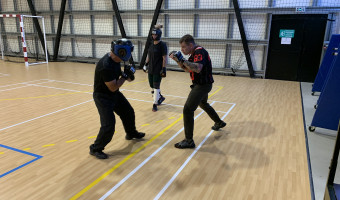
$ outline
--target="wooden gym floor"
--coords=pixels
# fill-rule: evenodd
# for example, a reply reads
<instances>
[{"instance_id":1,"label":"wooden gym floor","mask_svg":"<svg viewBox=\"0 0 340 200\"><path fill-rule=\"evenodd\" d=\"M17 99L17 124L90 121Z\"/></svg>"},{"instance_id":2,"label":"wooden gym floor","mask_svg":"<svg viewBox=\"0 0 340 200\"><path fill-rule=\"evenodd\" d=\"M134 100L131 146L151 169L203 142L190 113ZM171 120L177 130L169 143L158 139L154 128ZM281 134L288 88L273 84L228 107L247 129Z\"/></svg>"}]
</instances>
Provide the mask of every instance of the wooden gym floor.
<instances>
[{"instance_id":1,"label":"wooden gym floor","mask_svg":"<svg viewBox=\"0 0 340 200\"><path fill-rule=\"evenodd\" d=\"M92 98L94 64L72 63L50 63L25 67L23 63L0 62L0 199L184 199L229 199L234 200L311 199L310 184L300 90L300 84L296 82L256 79L246 77L214 76L215 83L210 95L210 102L221 117L227 122L227 126L219 131L211 131L213 121L199 108L196 113L194 138L197 148L183 150L174 148L173 145L184 138L183 128L182 109L189 91L190 79L187 73L168 71L166 78L162 80L161 90L166 99L157 112L152 112L152 100L146 74L138 69L135 82L125 83L121 90L135 109L137 130L147 133L143 140L126 141L121 120L117 116L116 133L104 151L111 156L106 160L99 160L89 154L89 145L94 141L99 129L99 116Z\"/></svg>"}]
</instances>

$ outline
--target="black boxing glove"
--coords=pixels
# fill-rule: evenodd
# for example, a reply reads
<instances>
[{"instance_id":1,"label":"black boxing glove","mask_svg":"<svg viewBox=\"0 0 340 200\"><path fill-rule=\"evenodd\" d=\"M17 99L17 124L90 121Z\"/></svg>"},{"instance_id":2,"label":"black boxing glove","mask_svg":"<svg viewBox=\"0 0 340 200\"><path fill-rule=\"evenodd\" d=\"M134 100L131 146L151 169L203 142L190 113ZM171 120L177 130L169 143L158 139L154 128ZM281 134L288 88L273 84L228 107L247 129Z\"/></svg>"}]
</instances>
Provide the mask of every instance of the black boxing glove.
<instances>
[{"instance_id":1,"label":"black boxing glove","mask_svg":"<svg viewBox=\"0 0 340 200\"><path fill-rule=\"evenodd\" d=\"M135 78L134 74L135 72L135 68L131 65L125 65L124 67L124 71L122 72L122 76L123 78L128 79L128 78L132 80L132 82Z\"/></svg>"},{"instance_id":2,"label":"black boxing glove","mask_svg":"<svg viewBox=\"0 0 340 200\"><path fill-rule=\"evenodd\" d=\"M121 77L127 80L128 79L128 75L122 71L121 73Z\"/></svg>"},{"instance_id":3,"label":"black boxing glove","mask_svg":"<svg viewBox=\"0 0 340 200\"><path fill-rule=\"evenodd\" d=\"M162 69L160 73L161 77L166 77L166 67L162 67Z\"/></svg>"}]
</instances>

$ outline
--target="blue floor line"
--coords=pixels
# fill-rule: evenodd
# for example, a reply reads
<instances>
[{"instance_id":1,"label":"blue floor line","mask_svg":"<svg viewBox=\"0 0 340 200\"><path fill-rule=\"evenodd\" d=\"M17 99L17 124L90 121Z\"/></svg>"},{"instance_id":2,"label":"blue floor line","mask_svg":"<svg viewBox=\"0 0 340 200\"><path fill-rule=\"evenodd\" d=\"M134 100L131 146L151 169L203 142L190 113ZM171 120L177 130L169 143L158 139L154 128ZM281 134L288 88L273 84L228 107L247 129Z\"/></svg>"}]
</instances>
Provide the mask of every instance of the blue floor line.
<instances>
[{"instance_id":1,"label":"blue floor line","mask_svg":"<svg viewBox=\"0 0 340 200\"><path fill-rule=\"evenodd\" d=\"M42 156L35 154L25 151L11 147L4 145L0 144L0 148L1 147L14 151L25 154L31 156L35 157L36 158L23 164L13 169L2 174L0 174L0 178L1 178L21 168L27 165L32 163L37 160L43 157L44 156Z\"/></svg>"}]
</instances>

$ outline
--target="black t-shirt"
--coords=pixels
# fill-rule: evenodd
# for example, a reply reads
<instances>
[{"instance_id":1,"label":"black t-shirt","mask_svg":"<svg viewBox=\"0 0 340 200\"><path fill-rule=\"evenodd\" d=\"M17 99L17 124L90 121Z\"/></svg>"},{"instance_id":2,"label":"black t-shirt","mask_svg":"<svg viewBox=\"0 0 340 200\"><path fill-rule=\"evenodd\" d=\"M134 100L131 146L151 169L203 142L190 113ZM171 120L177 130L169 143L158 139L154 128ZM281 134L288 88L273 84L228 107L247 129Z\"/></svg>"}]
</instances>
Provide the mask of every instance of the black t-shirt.
<instances>
[{"instance_id":1,"label":"black t-shirt","mask_svg":"<svg viewBox=\"0 0 340 200\"><path fill-rule=\"evenodd\" d=\"M156 45L152 43L149 48L148 51L149 62L149 66L148 73L151 74L160 74L163 64L163 56L166 55L167 55L167 47L165 43L161 41Z\"/></svg>"},{"instance_id":2,"label":"black t-shirt","mask_svg":"<svg viewBox=\"0 0 340 200\"><path fill-rule=\"evenodd\" d=\"M194 53L189 57L188 61L191 62L203 64L203 66L201 72L199 73L194 72L190 71L190 75L193 84L201 84L199 85L206 84L210 84L214 82L212 75L212 66L209 54L203 47L199 46L198 45L195 49Z\"/></svg>"},{"instance_id":3,"label":"black t-shirt","mask_svg":"<svg viewBox=\"0 0 340 200\"><path fill-rule=\"evenodd\" d=\"M114 94L108 88L105 83L105 82L109 82L115 79L118 80L120 75L121 75L121 68L120 63L115 62L111 59L110 54L109 52L108 54L104 55L99 61L96 66L94 80L94 93L95 93Z\"/></svg>"}]
</instances>

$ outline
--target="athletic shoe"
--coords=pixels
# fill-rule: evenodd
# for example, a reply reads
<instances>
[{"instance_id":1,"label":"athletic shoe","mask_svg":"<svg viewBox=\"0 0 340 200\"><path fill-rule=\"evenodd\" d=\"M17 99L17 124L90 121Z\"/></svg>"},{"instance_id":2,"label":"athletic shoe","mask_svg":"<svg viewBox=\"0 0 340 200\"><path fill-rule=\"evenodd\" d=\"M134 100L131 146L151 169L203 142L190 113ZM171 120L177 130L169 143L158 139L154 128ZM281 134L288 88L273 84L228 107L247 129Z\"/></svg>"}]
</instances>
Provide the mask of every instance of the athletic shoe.
<instances>
[{"instance_id":1,"label":"athletic shoe","mask_svg":"<svg viewBox=\"0 0 340 200\"><path fill-rule=\"evenodd\" d=\"M90 147L90 153L89 151L90 155L96 156L95 157L98 159L107 159L108 157L108 155L103 152L101 151L103 150L99 150L97 151L92 149L92 144Z\"/></svg>"},{"instance_id":2,"label":"athletic shoe","mask_svg":"<svg viewBox=\"0 0 340 200\"><path fill-rule=\"evenodd\" d=\"M221 128L225 127L226 125L227 124L223 121L219 121L221 122L217 122L213 125L215 126L210 127L213 128L211 129L216 131L219 130Z\"/></svg>"},{"instance_id":3,"label":"athletic shoe","mask_svg":"<svg viewBox=\"0 0 340 200\"><path fill-rule=\"evenodd\" d=\"M166 98L161 95L158 101L158 105L162 105L161 104L165 99Z\"/></svg>"},{"instance_id":4,"label":"athletic shoe","mask_svg":"<svg viewBox=\"0 0 340 200\"><path fill-rule=\"evenodd\" d=\"M157 107L156 103L155 105L154 103L153 106L152 111L155 112L158 110Z\"/></svg>"},{"instance_id":5,"label":"athletic shoe","mask_svg":"<svg viewBox=\"0 0 340 200\"><path fill-rule=\"evenodd\" d=\"M184 139L183 141L179 142L174 145L176 148L184 149L185 148L195 148L195 145L194 140L191 139L191 140Z\"/></svg>"},{"instance_id":6,"label":"athletic shoe","mask_svg":"<svg viewBox=\"0 0 340 200\"><path fill-rule=\"evenodd\" d=\"M145 135L145 133L139 132L136 131L134 134L130 135L126 135L125 139L127 140L131 140L135 138L136 139L140 139L144 137Z\"/></svg>"}]
</instances>

